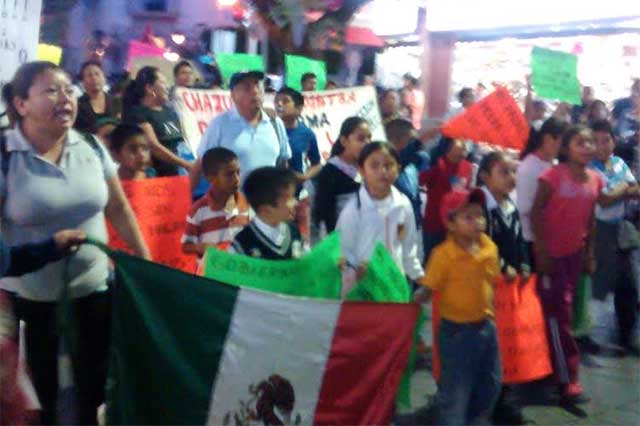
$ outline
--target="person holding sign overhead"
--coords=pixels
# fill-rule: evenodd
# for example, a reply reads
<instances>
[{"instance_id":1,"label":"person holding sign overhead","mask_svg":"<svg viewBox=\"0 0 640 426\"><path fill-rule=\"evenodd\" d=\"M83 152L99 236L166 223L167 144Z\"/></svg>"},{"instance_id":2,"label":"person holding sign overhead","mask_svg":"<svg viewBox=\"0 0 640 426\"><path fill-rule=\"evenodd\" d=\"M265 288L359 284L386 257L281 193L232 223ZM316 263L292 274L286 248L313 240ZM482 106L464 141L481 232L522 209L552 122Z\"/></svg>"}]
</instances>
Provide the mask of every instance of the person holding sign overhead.
<instances>
[{"instance_id":1,"label":"person holding sign overhead","mask_svg":"<svg viewBox=\"0 0 640 426\"><path fill-rule=\"evenodd\" d=\"M202 138L198 151L198 160L195 164L191 176L192 188L201 179L202 171L202 163L200 159L210 148L223 147L232 151L237 155L240 166L240 179L242 184L247 176L255 169L266 166L276 166L287 167L291 154L286 129L281 119L277 117L273 111L267 112L263 107L264 92L262 85L263 73L259 71L242 71L232 75L230 82L231 95L234 105L230 110L214 118L209 125Z\"/></svg>"}]
</instances>

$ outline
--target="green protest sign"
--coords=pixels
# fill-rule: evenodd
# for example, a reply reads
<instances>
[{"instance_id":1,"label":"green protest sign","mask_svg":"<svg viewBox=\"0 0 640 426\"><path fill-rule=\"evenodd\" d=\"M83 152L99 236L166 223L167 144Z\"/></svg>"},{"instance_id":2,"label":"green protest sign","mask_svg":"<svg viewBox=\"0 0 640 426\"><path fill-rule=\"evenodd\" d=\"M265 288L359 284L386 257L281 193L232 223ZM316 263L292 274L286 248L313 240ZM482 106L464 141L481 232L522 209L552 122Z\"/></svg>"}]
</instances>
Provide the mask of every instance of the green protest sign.
<instances>
[{"instance_id":1,"label":"green protest sign","mask_svg":"<svg viewBox=\"0 0 640 426\"><path fill-rule=\"evenodd\" d=\"M224 53L217 53L215 56L217 64L222 76L224 83L227 84L234 73L242 71L260 71L264 72L264 64L262 56L249 54L239 53L230 54Z\"/></svg>"},{"instance_id":2,"label":"green protest sign","mask_svg":"<svg viewBox=\"0 0 640 426\"><path fill-rule=\"evenodd\" d=\"M309 72L315 74L317 78L317 90L323 90L326 85L327 77L326 66L325 62L308 58L303 56L289 55L285 55L285 83L287 86L299 91L301 90L301 79L302 75Z\"/></svg>"},{"instance_id":3,"label":"green protest sign","mask_svg":"<svg viewBox=\"0 0 640 426\"><path fill-rule=\"evenodd\" d=\"M409 303L411 300L411 294L409 286L405 277L382 244L378 243L375 248L367 268L367 272L365 276L351 291L347 296L347 300L374 301L381 301L403 303Z\"/></svg>"},{"instance_id":4,"label":"green protest sign","mask_svg":"<svg viewBox=\"0 0 640 426\"><path fill-rule=\"evenodd\" d=\"M309 254L298 260L273 261L237 255L214 249L209 249L206 254L204 272L205 277L234 285L295 296L334 299L340 299L341 275L338 266L340 254L339 234L333 234L315 246Z\"/></svg>"},{"instance_id":5,"label":"green protest sign","mask_svg":"<svg viewBox=\"0 0 640 426\"><path fill-rule=\"evenodd\" d=\"M531 83L537 95L543 98L553 100L557 100L575 105L581 104L580 83L577 76L577 56L562 52L536 47L532 49L530 66L531 70Z\"/></svg>"}]
</instances>

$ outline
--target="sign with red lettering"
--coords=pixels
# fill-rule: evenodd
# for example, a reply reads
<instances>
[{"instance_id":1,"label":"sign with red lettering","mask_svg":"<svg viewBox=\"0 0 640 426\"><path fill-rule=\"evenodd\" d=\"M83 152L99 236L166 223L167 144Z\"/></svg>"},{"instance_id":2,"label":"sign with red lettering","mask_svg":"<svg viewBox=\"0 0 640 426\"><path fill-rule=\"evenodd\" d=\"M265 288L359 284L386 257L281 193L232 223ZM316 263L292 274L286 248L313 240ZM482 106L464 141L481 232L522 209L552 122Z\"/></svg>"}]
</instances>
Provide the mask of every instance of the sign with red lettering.
<instances>
[{"instance_id":1,"label":"sign with red lettering","mask_svg":"<svg viewBox=\"0 0 640 426\"><path fill-rule=\"evenodd\" d=\"M185 228L186 218L191 206L191 194L189 180L187 176L177 176L138 180L122 181L123 188L134 212L146 243L149 247L154 261L193 274L196 270L196 257L182 254L181 239ZM109 247L116 249L131 252L127 244L122 240L113 226L108 223Z\"/></svg>"},{"instance_id":2,"label":"sign with red lettering","mask_svg":"<svg viewBox=\"0 0 640 426\"><path fill-rule=\"evenodd\" d=\"M463 112L449 120L442 128L442 133L447 137L466 139L488 143L493 145L522 150L526 144L529 134L529 126L520 108L506 88L499 87L491 94L472 105Z\"/></svg>"},{"instance_id":3,"label":"sign with red lettering","mask_svg":"<svg viewBox=\"0 0 640 426\"><path fill-rule=\"evenodd\" d=\"M354 88L304 93L305 103L301 118L304 123L315 133L321 155L324 160L328 159L334 139L338 136L342 122L350 116L358 115L368 120L374 141L386 139L378 106L375 90L371 87L356 87ZM175 107L180 118L185 138L196 153L202 136L213 118L233 107L229 91L177 88ZM273 105L273 96L265 96L265 106Z\"/></svg>"},{"instance_id":4,"label":"sign with red lettering","mask_svg":"<svg viewBox=\"0 0 640 426\"><path fill-rule=\"evenodd\" d=\"M502 276L496 280L495 295L495 319L497 330L503 377L503 382L507 384L515 384L528 382L548 376L552 370L543 314L540 301L536 291L536 276L532 276L528 281L524 282L518 277L515 282L507 283ZM440 299L436 292L433 302L432 322L433 326L433 374L436 380L439 380L441 369L437 346L437 333L440 316L439 311Z\"/></svg>"}]
</instances>

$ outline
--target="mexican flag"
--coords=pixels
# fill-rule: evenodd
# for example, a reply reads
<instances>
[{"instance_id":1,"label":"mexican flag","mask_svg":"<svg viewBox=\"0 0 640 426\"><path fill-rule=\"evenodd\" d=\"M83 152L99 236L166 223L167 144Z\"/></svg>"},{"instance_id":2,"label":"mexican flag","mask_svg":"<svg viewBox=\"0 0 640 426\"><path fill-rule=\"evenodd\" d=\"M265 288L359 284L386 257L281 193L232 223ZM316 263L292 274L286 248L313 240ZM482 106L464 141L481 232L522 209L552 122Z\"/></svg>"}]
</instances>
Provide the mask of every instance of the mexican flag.
<instances>
[{"instance_id":1,"label":"mexican flag","mask_svg":"<svg viewBox=\"0 0 640 426\"><path fill-rule=\"evenodd\" d=\"M344 425L389 423L401 375L406 365L418 312L418 305L389 303L345 302L293 297L233 286L188 274L121 253L110 253L116 265L117 285L115 291L110 372L107 387L107 421L111 424L220 424L236 425L325 424Z\"/></svg>"}]
</instances>

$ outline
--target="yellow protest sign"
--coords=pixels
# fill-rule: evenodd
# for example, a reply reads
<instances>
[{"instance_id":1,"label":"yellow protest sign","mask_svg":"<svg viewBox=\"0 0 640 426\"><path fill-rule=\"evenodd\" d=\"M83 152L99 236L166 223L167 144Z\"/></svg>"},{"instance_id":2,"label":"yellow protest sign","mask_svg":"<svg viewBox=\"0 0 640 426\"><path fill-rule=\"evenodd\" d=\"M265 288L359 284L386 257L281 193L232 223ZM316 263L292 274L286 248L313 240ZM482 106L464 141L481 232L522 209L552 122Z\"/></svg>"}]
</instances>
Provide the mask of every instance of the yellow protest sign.
<instances>
[{"instance_id":1,"label":"yellow protest sign","mask_svg":"<svg viewBox=\"0 0 640 426\"><path fill-rule=\"evenodd\" d=\"M41 43L37 47L36 56L37 60L44 61L48 61L53 63L59 66L62 58L62 48L58 46Z\"/></svg>"}]
</instances>

